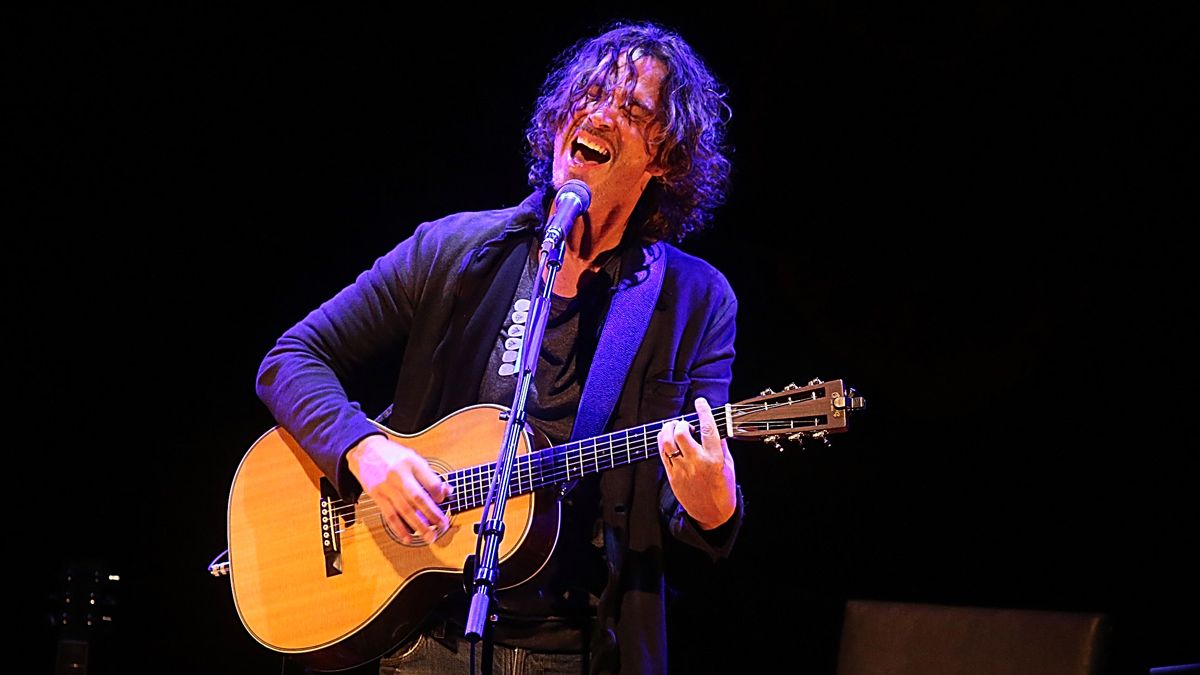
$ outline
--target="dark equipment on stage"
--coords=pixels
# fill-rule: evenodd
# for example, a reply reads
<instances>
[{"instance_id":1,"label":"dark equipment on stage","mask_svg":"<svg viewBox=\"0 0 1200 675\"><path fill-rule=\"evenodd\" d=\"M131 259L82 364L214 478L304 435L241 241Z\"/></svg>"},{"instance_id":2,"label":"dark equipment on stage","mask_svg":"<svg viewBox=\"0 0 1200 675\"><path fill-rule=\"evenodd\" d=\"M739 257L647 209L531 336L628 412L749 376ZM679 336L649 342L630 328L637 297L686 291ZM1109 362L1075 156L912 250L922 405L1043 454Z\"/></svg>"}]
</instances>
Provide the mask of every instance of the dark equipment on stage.
<instances>
[{"instance_id":1,"label":"dark equipment on stage","mask_svg":"<svg viewBox=\"0 0 1200 675\"><path fill-rule=\"evenodd\" d=\"M82 675L115 672L106 667L112 647L117 611L120 577L103 562L79 562L69 564L62 572L59 589L50 595L51 607L48 618L57 635L56 662L55 675Z\"/></svg>"}]
</instances>

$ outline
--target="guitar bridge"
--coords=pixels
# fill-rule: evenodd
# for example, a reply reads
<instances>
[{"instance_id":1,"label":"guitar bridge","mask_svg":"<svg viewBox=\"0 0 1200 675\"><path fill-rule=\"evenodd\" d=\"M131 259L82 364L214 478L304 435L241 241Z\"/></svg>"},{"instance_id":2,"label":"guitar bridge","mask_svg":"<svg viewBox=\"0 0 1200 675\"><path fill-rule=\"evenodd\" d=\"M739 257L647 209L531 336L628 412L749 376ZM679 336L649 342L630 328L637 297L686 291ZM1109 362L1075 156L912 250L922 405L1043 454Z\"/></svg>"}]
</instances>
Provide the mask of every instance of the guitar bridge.
<instances>
[{"instance_id":1,"label":"guitar bridge","mask_svg":"<svg viewBox=\"0 0 1200 675\"><path fill-rule=\"evenodd\" d=\"M321 478L320 517L321 533L326 577L342 574L341 544L340 539L342 518L338 514L339 507L342 503L331 482L325 478ZM349 517L344 520L349 521Z\"/></svg>"}]
</instances>

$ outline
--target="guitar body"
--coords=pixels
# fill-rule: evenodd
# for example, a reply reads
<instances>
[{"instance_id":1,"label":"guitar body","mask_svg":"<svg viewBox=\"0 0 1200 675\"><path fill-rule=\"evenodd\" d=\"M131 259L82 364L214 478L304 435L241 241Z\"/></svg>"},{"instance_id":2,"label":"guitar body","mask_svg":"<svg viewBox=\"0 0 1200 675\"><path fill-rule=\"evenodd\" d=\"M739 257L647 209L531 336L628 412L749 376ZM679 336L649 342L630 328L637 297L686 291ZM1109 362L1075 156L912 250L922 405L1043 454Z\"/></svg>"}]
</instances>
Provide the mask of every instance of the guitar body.
<instances>
[{"instance_id":1,"label":"guitar body","mask_svg":"<svg viewBox=\"0 0 1200 675\"><path fill-rule=\"evenodd\" d=\"M415 631L442 598L462 585L463 560L475 551L476 537L472 526L479 521L480 508L450 514L450 529L431 543L418 537L413 545L402 544L383 520L370 497L364 494L352 508L347 504L324 522L321 508L331 509L332 485L292 437L278 426L256 441L244 458L233 481L228 512L230 575L236 608L246 629L267 648L293 656L308 666L326 671L349 668L383 654ZM501 406L480 405L462 409L416 435L399 435L381 426L380 431L423 455L438 474L494 463L507 425L499 417ZM547 492L531 492L509 498L505 511L505 534L500 548L501 588L513 587L535 575L553 553L560 523L559 503ZM523 433L519 454L531 452L532 437Z\"/></svg>"}]
</instances>

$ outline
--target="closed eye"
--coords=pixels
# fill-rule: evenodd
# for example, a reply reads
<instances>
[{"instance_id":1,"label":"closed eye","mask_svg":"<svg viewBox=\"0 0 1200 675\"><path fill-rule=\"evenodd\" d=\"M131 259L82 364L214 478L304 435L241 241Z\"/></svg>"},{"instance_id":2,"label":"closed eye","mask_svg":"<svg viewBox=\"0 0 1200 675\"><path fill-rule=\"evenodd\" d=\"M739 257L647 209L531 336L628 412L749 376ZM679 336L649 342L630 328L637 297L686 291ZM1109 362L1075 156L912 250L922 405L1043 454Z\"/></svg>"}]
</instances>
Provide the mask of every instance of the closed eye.
<instances>
[{"instance_id":1,"label":"closed eye","mask_svg":"<svg viewBox=\"0 0 1200 675\"><path fill-rule=\"evenodd\" d=\"M627 104L626 108L627 113L633 121L640 122L650 119L653 115L648 108L635 102L633 103Z\"/></svg>"}]
</instances>

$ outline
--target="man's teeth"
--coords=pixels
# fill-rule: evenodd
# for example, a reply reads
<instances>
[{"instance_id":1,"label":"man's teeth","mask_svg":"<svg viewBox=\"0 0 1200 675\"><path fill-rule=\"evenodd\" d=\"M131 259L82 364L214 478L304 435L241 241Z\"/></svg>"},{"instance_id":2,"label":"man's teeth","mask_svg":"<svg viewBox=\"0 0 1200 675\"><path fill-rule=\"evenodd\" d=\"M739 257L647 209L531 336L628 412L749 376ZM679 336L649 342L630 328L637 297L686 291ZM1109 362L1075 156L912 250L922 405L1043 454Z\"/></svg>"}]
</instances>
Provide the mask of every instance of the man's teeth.
<instances>
[{"instance_id":1,"label":"man's teeth","mask_svg":"<svg viewBox=\"0 0 1200 675\"><path fill-rule=\"evenodd\" d=\"M576 142L606 157L609 157L609 152L603 148L582 138L577 138Z\"/></svg>"}]
</instances>

